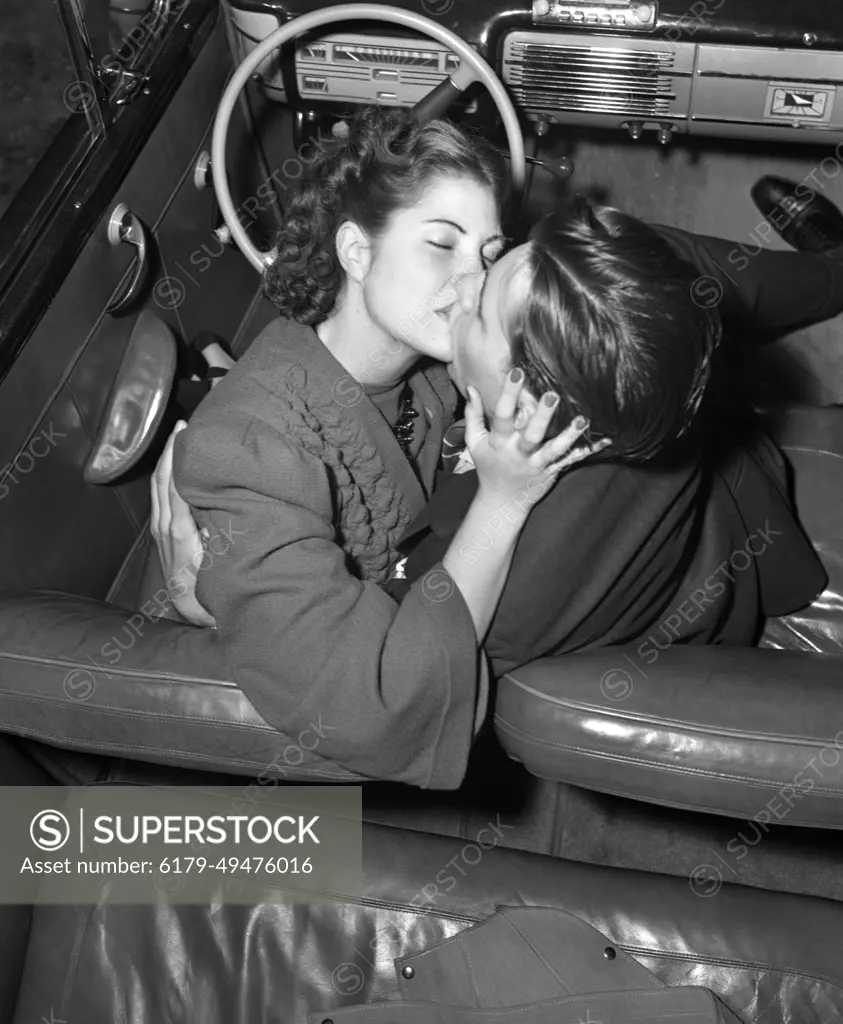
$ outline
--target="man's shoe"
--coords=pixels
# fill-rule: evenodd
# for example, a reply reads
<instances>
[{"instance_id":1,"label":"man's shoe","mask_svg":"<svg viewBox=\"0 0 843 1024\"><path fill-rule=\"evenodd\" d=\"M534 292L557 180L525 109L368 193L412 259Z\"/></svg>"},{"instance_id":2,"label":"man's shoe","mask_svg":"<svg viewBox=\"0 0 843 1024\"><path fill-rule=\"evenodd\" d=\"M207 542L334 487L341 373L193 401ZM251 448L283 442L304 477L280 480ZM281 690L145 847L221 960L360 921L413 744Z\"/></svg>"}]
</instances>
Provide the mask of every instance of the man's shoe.
<instances>
[{"instance_id":1,"label":"man's shoe","mask_svg":"<svg viewBox=\"0 0 843 1024\"><path fill-rule=\"evenodd\" d=\"M773 176L766 176L758 180L751 190L752 198L760 211L783 239L796 250L840 257L843 256L843 213L829 200L813 188Z\"/></svg>"}]
</instances>

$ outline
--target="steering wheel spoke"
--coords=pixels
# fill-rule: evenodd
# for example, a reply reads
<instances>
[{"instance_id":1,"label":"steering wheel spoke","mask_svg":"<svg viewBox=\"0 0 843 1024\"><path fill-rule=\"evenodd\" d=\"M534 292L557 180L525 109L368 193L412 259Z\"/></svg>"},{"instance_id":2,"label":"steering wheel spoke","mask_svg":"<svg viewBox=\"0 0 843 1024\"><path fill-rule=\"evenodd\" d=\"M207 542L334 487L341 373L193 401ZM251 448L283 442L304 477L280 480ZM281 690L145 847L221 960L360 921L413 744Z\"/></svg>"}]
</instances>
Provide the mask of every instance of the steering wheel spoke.
<instances>
[{"instance_id":1,"label":"steering wheel spoke","mask_svg":"<svg viewBox=\"0 0 843 1024\"><path fill-rule=\"evenodd\" d=\"M473 64L461 60L460 66L450 75L450 79L457 88L464 92L471 85L481 80L481 77L477 69Z\"/></svg>"},{"instance_id":2,"label":"steering wheel spoke","mask_svg":"<svg viewBox=\"0 0 843 1024\"><path fill-rule=\"evenodd\" d=\"M474 81L482 82L489 91L501 114L509 142L513 191L518 192L523 188L526 166L523 138L515 109L501 82L483 58L459 37L435 22L414 12L372 3L350 3L331 7L301 15L281 26L254 48L234 73L222 97L215 121L212 141L211 164L214 185L221 212L236 244L256 269L262 273L273 258L273 253L261 253L252 243L239 220L228 186L226 160L226 144L229 125L239 94L258 67L279 47L305 33L342 21L371 21L395 24L433 38L447 46L460 58L459 68L415 107L416 117L421 107L422 115L437 116Z\"/></svg>"}]
</instances>

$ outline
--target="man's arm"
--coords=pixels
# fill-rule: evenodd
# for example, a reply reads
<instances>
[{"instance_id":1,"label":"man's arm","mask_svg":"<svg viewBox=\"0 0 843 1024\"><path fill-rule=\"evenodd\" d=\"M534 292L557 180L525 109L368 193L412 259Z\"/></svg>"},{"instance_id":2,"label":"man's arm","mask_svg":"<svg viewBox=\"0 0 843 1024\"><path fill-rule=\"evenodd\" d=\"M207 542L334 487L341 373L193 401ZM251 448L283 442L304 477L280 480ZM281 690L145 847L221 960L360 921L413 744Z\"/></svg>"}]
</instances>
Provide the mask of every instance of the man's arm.
<instances>
[{"instance_id":1,"label":"man's arm","mask_svg":"<svg viewBox=\"0 0 843 1024\"><path fill-rule=\"evenodd\" d=\"M536 659L600 644L625 642L647 626L678 585L686 569L689 534L693 526L698 480L694 473L654 474L609 463L578 469L560 478L544 499L531 512L517 544L511 570L484 646L495 676ZM408 583L419 578L443 553L472 498L476 484L473 473L443 479L425 515L429 526L409 556L406 569ZM494 543L496 522L491 519L463 550L468 560L482 559L485 549Z\"/></svg>"}]
</instances>

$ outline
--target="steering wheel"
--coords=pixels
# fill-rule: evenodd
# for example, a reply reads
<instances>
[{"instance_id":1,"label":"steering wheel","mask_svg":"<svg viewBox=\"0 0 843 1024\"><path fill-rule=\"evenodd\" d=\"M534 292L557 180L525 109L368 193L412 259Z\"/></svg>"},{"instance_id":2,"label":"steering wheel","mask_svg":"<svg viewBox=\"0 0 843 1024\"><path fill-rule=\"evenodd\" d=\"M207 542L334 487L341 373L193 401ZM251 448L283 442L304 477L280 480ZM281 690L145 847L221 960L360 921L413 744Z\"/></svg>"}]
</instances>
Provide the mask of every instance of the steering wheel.
<instances>
[{"instance_id":1,"label":"steering wheel","mask_svg":"<svg viewBox=\"0 0 843 1024\"><path fill-rule=\"evenodd\" d=\"M271 253L262 253L252 244L239 220L229 191L226 169L226 140L231 116L241 90L258 67L275 49L308 31L343 20L387 22L415 30L446 45L460 57L460 67L430 94L457 95L478 80L487 87L503 119L510 150L512 186L518 191L523 187L526 165L523 138L514 107L498 77L484 59L455 34L419 14L373 3L352 3L327 8L299 16L272 32L249 54L233 75L222 97L215 120L211 153L213 181L221 213L238 248L261 274L272 260Z\"/></svg>"}]
</instances>

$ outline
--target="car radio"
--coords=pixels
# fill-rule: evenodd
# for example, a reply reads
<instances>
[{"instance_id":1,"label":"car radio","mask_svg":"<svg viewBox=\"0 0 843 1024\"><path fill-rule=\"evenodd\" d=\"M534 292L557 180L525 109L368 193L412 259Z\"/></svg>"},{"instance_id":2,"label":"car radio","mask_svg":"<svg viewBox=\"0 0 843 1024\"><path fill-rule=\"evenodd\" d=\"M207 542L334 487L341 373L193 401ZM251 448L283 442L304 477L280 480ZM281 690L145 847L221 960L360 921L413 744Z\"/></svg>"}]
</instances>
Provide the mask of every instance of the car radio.
<instances>
[{"instance_id":1,"label":"car radio","mask_svg":"<svg viewBox=\"0 0 843 1024\"><path fill-rule=\"evenodd\" d=\"M585 2L575 3L559 2L555 0L534 0L532 11L534 24L553 26L580 27L595 30L644 32L652 30L656 25L657 5L654 1L644 2L637 0L608 0L596 3Z\"/></svg>"}]
</instances>

